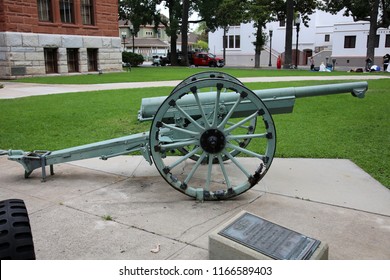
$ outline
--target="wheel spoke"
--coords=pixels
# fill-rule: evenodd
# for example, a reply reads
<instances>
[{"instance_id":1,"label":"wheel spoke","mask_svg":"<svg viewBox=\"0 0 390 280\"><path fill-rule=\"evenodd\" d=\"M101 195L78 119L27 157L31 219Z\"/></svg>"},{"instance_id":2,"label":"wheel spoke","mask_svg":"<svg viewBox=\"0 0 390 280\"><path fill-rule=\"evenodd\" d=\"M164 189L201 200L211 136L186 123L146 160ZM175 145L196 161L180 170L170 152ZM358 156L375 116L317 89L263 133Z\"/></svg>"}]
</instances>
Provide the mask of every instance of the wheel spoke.
<instances>
[{"instance_id":1,"label":"wheel spoke","mask_svg":"<svg viewBox=\"0 0 390 280\"><path fill-rule=\"evenodd\" d=\"M198 90L197 92L194 92L195 99L200 112L201 112L201 117L203 118L205 125L206 128L210 128L210 125L207 119L204 111L203 108L202 103L201 105L200 100L198 94Z\"/></svg>"},{"instance_id":2,"label":"wheel spoke","mask_svg":"<svg viewBox=\"0 0 390 280\"><path fill-rule=\"evenodd\" d=\"M199 136L199 133L197 132L193 132L195 131L188 130L172 125L164 123L162 123L162 124L164 128L168 128L172 130L178 131L183 133L195 136Z\"/></svg>"},{"instance_id":3,"label":"wheel spoke","mask_svg":"<svg viewBox=\"0 0 390 280\"><path fill-rule=\"evenodd\" d=\"M256 110L256 112L242 120L235 124L225 129L225 133L228 133L233 130L239 127L245 123L257 117L258 116L258 112Z\"/></svg>"},{"instance_id":4,"label":"wheel spoke","mask_svg":"<svg viewBox=\"0 0 390 280\"><path fill-rule=\"evenodd\" d=\"M203 127L196 121L186 112L178 105L176 103L176 110L177 108L179 112L195 126L198 130L199 131L203 131L204 129L204 127Z\"/></svg>"},{"instance_id":5,"label":"wheel spoke","mask_svg":"<svg viewBox=\"0 0 390 280\"><path fill-rule=\"evenodd\" d=\"M228 135L227 138L228 142L230 140L237 140L246 139L261 138L265 138L267 137L267 133L263 133L261 134L250 134L234 135Z\"/></svg>"},{"instance_id":6,"label":"wheel spoke","mask_svg":"<svg viewBox=\"0 0 390 280\"><path fill-rule=\"evenodd\" d=\"M192 151L179 159L169 166L167 167L171 170L175 167L189 158L195 154L200 148L201 147L198 147Z\"/></svg>"},{"instance_id":7,"label":"wheel spoke","mask_svg":"<svg viewBox=\"0 0 390 280\"><path fill-rule=\"evenodd\" d=\"M211 126L212 128L216 128L217 127L217 123L219 107L220 102L221 88L217 88L216 100L215 103L214 112L214 116L213 121Z\"/></svg>"},{"instance_id":8,"label":"wheel spoke","mask_svg":"<svg viewBox=\"0 0 390 280\"><path fill-rule=\"evenodd\" d=\"M227 142L226 147L237 150L248 155L261 159L263 162L265 157L264 155L261 155L241 147L234 145L230 143L228 143Z\"/></svg>"},{"instance_id":9,"label":"wheel spoke","mask_svg":"<svg viewBox=\"0 0 390 280\"><path fill-rule=\"evenodd\" d=\"M164 144L160 144L160 147L163 149L167 150L171 150L185 147L186 146L197 144L199 141L195 139L193 140L183 141L173 142L175 143Z\"/></svg>"},{"instance_id":10,"label":"wheel spoke","mask_svg":"<svg viewBox=\"0 0 390 280\"><path fill-rule=\"evenodd\" d=\"M205 189L208 190L209 190L210 186L211 179L212 173L213 157L210 153L208 156L209 157L208 160L208 170L207 174L206 183Z\"/></svg>"},{"instance_id":11,"label":"wheel spoke","mask_svg":"<svg viewBox=\"0 0 390 280\"><path fill-rule=\"evenodd\" d=\"M242 128L248 130L249 130L250 126L242 125L241 125L237 128ZM235 123L228 121L227 124L231 126L237 124Z\"/></svg>"},{"instance_id":12,"label":"wheel spoke","mask_svg":"<svg viewBox=\"0 0 390 280\"><path fill-rule=\"evenodd\" d=\"M218 125L218 129L220 129L224 127L225 127L225 126L237 107L241 102L241 100L242 100L240 96L239 96L237 100L233 105L229 112L228 113L225 117L223 121Z\"/></svg>"},{"instance_id":13,"label":"wheel spoke","mask_svg":"<svg viewBox=\"0 0 390 280\"><path fill-rule=\"evenodd\" d=\"M189 173L184 181L185 184L188 184L191 179L198 168L203 161L206 156L206 153L204 152L197 161Z\"/></svg>"},{"instance_id":14,"label":"wheel spoke","mask_svg":"<svg viewBox=\"0 0 390 280\"><path fill-rule=\"evenodd\" d=\"M224 152L223 152L225 156L227 156L240 170L244 173L247 178L249 178L251 176L249 172L243 167L245 166L242 166L238 160L231 155L228 151Z\"/></svg>"},{"instance_id":15,"label":"wheel spoke","mask_svg":"<svg viewBox=\"0 0 390 280\"><path fill-rule=\"evenodd\" d=\"M231 188L231 184L228 176L224 165L223 160L220 154L218 154L218 158L219 164L221 168L222 172L224 176L225 181L227 186L227 189L230 189Z\"/></svg>"}]
</instances>

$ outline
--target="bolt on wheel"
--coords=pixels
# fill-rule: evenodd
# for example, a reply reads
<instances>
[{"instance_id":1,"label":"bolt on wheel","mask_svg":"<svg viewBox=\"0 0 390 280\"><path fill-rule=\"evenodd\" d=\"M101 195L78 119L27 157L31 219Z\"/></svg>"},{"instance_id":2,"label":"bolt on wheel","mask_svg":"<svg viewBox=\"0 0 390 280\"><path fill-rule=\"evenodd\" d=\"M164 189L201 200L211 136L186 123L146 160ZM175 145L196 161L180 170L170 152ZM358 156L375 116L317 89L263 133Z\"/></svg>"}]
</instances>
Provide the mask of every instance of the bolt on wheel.
<instances>
[{"instance_id":1,"label":"bolt on wheel","mask_svg":"<svg viewBox=\"0 0 390 280\"><path fill-rule=\"evenodd\" d=\"M232 198L248 190L258 183L268 170L272 162L276 146L276 134L272 118L266 107L259 97L249 89L234 81L215 78L197 80L184 85L176 90L162 103L155 116L150 131L150 139L151 155L156 166L162 177L174 188L179 191L199 200L212 200ZM248 134L248 128L256 120L257 126ZM188 152L184 155L174 152L183 149ZM244 141L251 138L251 142L248 146ZM253 157L250 164L246 157ZM192 157L196 157L196 161L188 160ZM239 151L240 157L236 156Z\"/></svg>"}]
</instances>

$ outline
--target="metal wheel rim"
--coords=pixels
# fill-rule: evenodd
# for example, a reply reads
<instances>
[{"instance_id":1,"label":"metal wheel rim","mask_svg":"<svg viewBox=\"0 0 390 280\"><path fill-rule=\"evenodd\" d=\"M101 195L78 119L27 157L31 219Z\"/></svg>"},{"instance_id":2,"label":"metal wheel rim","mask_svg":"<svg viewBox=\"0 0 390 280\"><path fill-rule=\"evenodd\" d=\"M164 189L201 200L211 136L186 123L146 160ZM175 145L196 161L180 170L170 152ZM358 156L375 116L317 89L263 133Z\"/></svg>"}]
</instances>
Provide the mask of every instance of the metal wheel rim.
<instances>
[{"instance_id":1,"label":"metal wheel rim","mask_svg":"<svg viewBox=\"0 0 390 280\"><path fill-rule=\"evenodd\" d=\"M176 90L162 103L155 116L150 131L150 140L151 154L156 167L163 178L175 189L191 197L201 200L213 200L230 198L243 193L258 183L268 170L272 162L276 146L276 133L272 118L266 107L259 97L241 84L232 81L215 78L197 80L182 86ZM264 153L253 152L248 149L236 146L230 142L234 140L247 138L247 135L236 135L231 133L243 122L253 118L261 119L263 124L262 133L253 134L250 138L265 142ZM206 106L202 98L206 93L201 90L215 88L214 105L214 112L219 110L221 103L221 94L228 94L234 96L236 102L229 109L222 122L217 122L218 114L211 113L207 116L207 109L203 110ZM202 136L209 129L218 129L226 138L226 143L219 152L213 145L214 134L210 136L206 142L211 146L202 146L200 142ZM203 122L203 126L183 109L181 101L188 94L196 103L196 107ZM227 121L236 113L236 109L241 106L252 106L254 111L250 116L246 116L235 125L227 127ZM235 158L229 153L230 148L236 149L246 155L254 157L256 161L256 170L248 170L245 164L241 163L239 158ZM198 132L184 129L172 124L174 111L197 127ZM239 182L233 182L221 156L229 157L228 164L243 174L244 179ZM183 156L174 158L169 155L169 151L185 147L193 144L194 150ZM187 159L199 151L201 155L197 160L188 170L181 170L179 166L188 163ZM219 175L213 173L214 158L219 163L214 165L220 168ZM185 136L187 139L168 136L173 131ZM213 120L208 122L208 116L212 116ZM202 171L200 166L205 167L206 171ZM196 178L195 173L202 173ZM216 133L216 137L221 134ZM209 148L209 152L204 149ZM229 89L228 93L225 89Z\"/></svg>"}]
</instances>

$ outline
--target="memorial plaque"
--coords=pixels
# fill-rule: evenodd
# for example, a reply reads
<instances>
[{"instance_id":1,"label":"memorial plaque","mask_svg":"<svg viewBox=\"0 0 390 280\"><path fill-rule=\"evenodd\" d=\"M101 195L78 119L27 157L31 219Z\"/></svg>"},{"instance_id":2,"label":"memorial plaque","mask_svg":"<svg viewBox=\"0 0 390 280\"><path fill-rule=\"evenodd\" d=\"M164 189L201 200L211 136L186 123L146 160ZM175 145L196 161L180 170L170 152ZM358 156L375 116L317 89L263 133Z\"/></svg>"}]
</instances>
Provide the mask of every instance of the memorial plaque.
<instances>
[{"instance_id":1,"label":"memorial plaque","mask_svg":"<svg viewBox=\"0 0 390 280\"><path fill-rule=\"evenodd\" d=\"M258 217L249 213L245 213L231 224L218 233L220 235L237 242L256 251L275 259L300 260L309 259L313 253L318 247L321 241L319 241L296 232Z\"/></svg>"}]
</instances>

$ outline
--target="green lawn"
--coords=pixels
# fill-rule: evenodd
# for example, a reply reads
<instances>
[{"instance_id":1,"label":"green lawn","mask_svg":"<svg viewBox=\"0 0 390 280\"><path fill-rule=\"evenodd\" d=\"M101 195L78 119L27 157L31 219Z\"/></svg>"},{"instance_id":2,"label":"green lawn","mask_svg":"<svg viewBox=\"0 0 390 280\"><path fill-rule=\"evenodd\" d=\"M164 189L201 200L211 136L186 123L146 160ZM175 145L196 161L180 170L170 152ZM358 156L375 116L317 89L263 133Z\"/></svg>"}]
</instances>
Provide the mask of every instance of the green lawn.
<instances>
[{"instance_id":1,"label":"green lawn","mask_svg":"<svg viewBox=\"0 0 390 280\"><path fill-rule=\"evenodd\" d=\"M174 67L169 66L165 67L134 67L131 72L109 73L105 73L101 75L95 74L78 75L58 76L42 77L24 78L16 80L16 82L46 83L49 84L88 84L107 83L130 82L164 81L167 80L182 80L193 74L200 72L213 70L214 71L222 71L237 77L262 77L285 76L326 76L349 75L355 75L360 76L368 74L366 73L348 73L344 71L335 71L331 73L317 72L313 72L306 70L270 70L249 68L245 69L229 68L216 68ZM382 75L390 75L390 74L377 72ZM376 75L377 73L370 73L370 75Z\"/></svg>"},{"instance_id":2,"label":"green lawn","mask_svg":"<svg viewBox=\"0 0 390 280\"><path fill-rule=\"evenodd\" d=\"M350 94L297 99L293 114L275 115L274 119L277 131L277 157L334 158L345 158L350 159L386 186L390 188L390 112L389 108L390 98L388 91L389 80L369 80L369 91L364 99L352 98ZM44 149L53 150L117 137L149 130L150 122L142 123L137 122L137 112L144 97L168 95L171 89L171 87L134 89L62 94L23 98L11 100L0 100L0 149L21 149L25 150ZM253 83L246 85L253 89L313 85L328 82L302 81L301 82L269 83ZM171 79L180 79L177 75Z\"/></svg>"}]
</instances>

